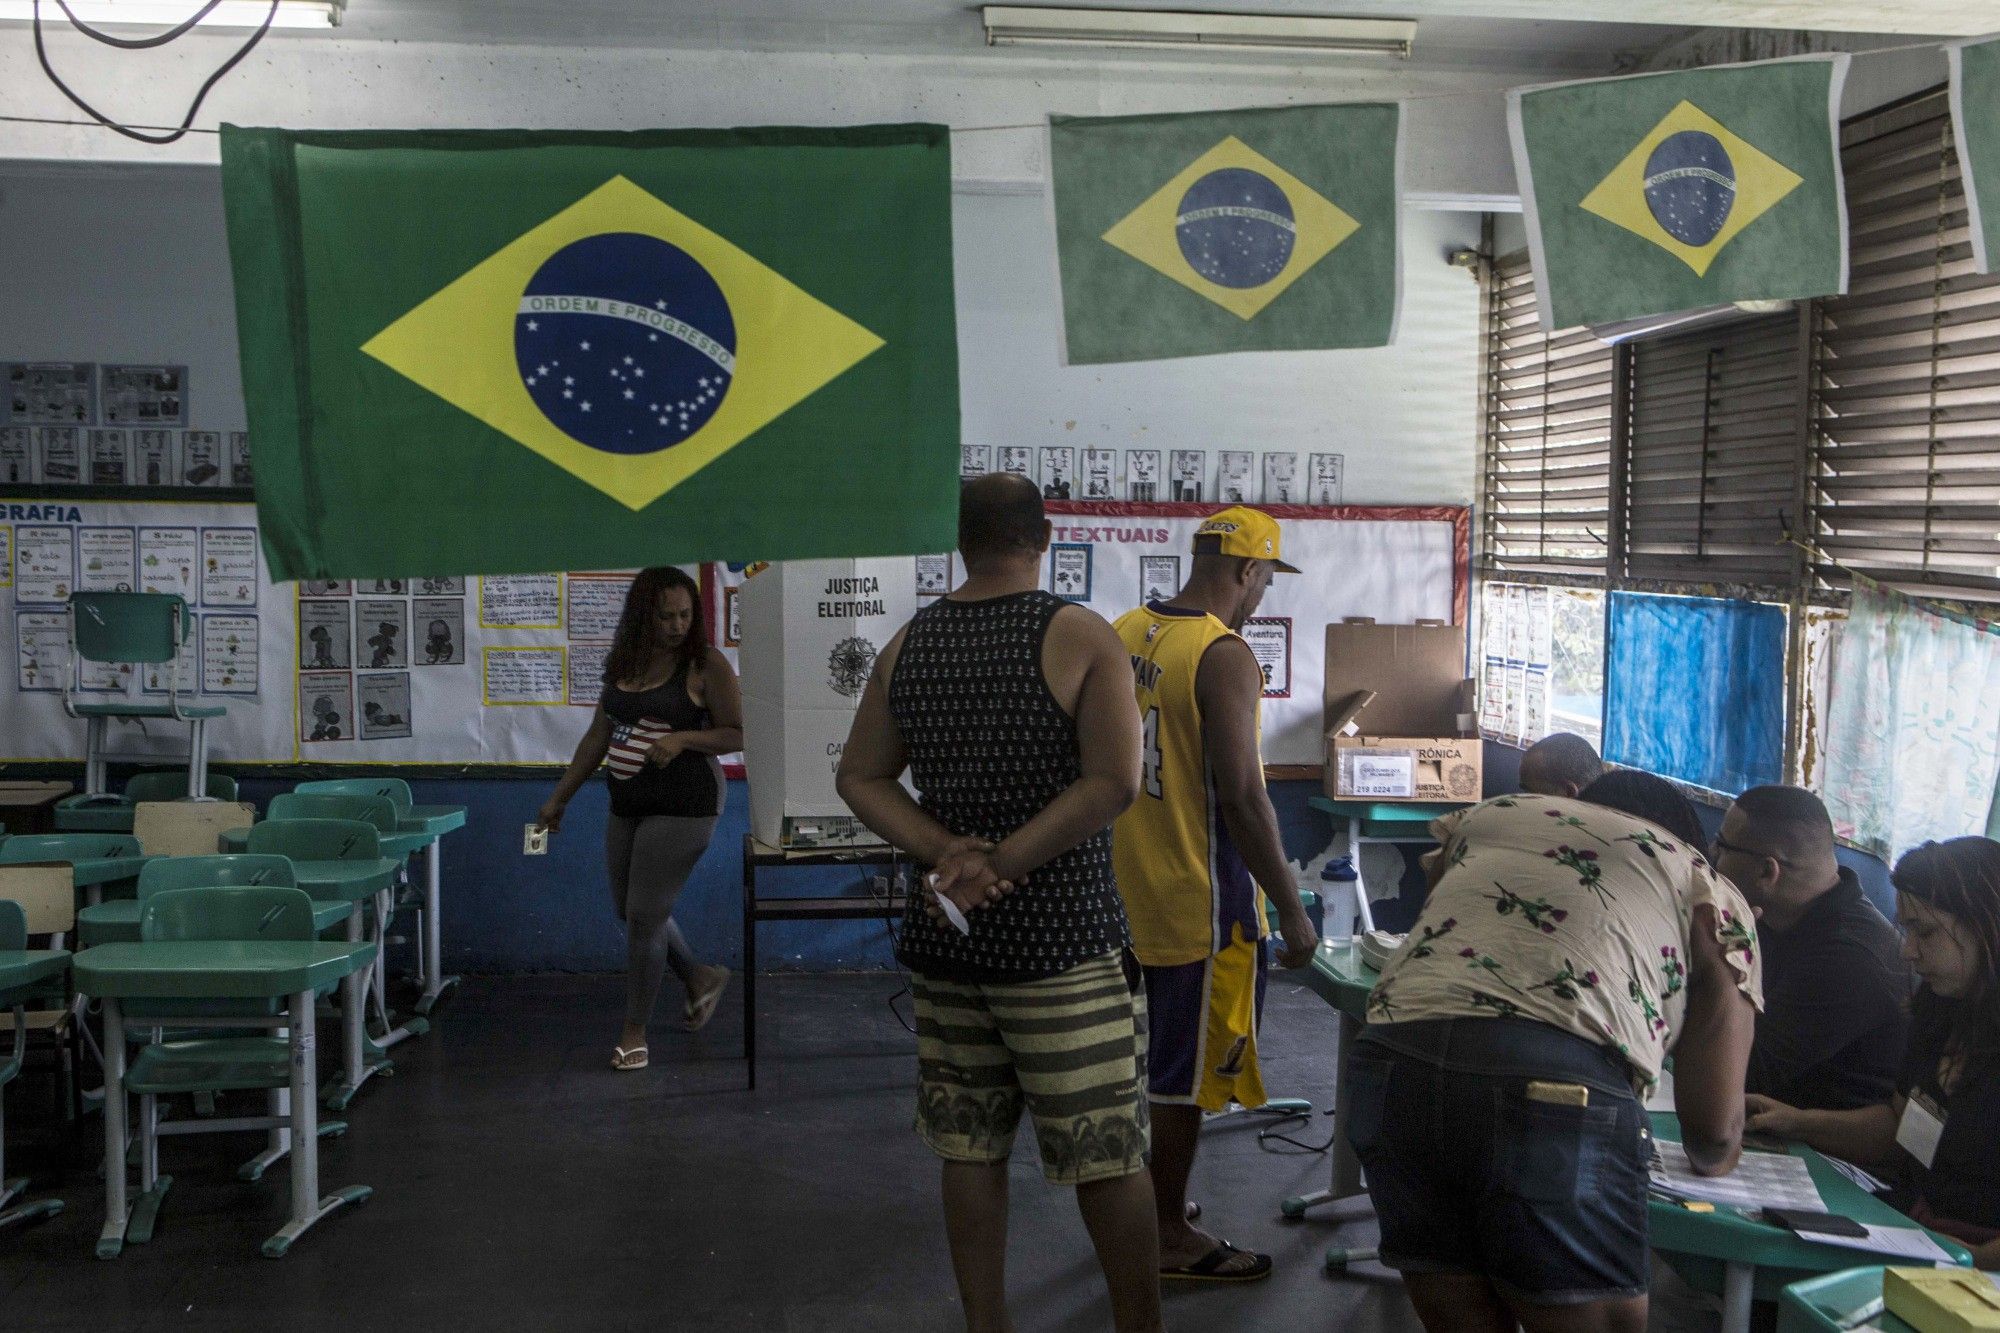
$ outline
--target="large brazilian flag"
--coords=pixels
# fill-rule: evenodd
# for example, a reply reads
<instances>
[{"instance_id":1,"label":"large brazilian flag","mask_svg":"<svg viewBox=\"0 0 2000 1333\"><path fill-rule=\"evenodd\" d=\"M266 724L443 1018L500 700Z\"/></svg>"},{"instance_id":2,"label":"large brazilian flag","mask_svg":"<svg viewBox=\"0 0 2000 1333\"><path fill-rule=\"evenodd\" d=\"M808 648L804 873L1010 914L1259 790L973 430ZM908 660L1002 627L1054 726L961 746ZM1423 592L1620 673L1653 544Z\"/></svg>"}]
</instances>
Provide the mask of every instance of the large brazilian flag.
<instances>
[{"instance_id":1,"label":"large brazilian flag","mask_svg":"<svg viewBox=\"0 0 2000 1333\"><path fill-rule=\"evenodd\" d=\"M1550 330L1754 300L1808 298L1846 291L1847 235L1837 136L1840 98L1848 57L1836 54L1516 89L1509 93L1509 122L1544 328Z\"/></svg>"},{"instance_id":2,"label":"large brazilian flag","mask_svg":"<svg viewBox=\"0 0 2000 1333\"><path fill-rule=\"evenodd\" d=\"M2000 35L1971 42L1951 44L1947 49L1950 67L1950 103L1976 267L1981 273L2000 273Z\"/></svg>"},{"instance_id":3,"label":"large brazilian flag","mask_svg":"<svg viewBox=\"0 0 2000 1333\"><path fill-rule=\"evenodd\" d=\"M1098 118L1051 117L1050 152L1067 359L1072 364L1134 361L1228 352L1381 346L1394 339L1400 280L1398 224L1400 108L1392 102Z\"/></svg>"},{"instance_id":4,"label":"large brazilian flag","mask_svg":"<svg viewBox=\"0 0 2000 1333\"><path fill-rule=\"evenodd\" d=\"M946 128L907 124L858 128L645 132L299 132L224 127L222 145L227 216L261 527L274 577L402 577L949 550L956 530L958 408Z\"/></svg>"}]
</instances>

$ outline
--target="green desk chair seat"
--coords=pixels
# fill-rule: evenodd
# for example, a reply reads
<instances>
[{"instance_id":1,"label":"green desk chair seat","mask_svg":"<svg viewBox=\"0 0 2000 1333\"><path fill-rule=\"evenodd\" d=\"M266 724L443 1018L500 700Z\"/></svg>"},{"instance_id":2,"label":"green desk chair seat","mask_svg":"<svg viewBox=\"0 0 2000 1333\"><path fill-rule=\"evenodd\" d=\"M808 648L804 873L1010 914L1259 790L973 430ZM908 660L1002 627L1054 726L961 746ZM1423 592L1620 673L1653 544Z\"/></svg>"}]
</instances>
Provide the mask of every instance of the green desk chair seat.
<instances>
[{"instance_id":1,"label":"green desk chair seat","mask_svg":"<svg viewBox=\"0 0 2000 1333\"><path fill-rule=\"evenodd\" d=\"M270 802L265 825L323 818L365 821L376 830L379 856L402 860L424 849L434 838L432 834L399 832L397 809L389 796L324 793L291 792L279 795ZM372 910L378 951L369 983L380 1028L371 1038L384 1051L403 1040L421 1035L428 1030L428 1021L419 1018L398 1026L391 1017L386 1003L388 926L405 905L396 886L376 896Z\"/></svg>"},{"instance_id":2,"label":"green desk chair seat","mask_svg":"<svg viewBox=\"0 0 2000 1333\"><path fill-rule=\"evenodd\" d=\"M65 1206L63 1201L52 1199L24 1202L10 1209L7 1205L24 1193L29 1182L24 1178L8 1179L5 1174L5 1134L4 1095L6 1086L17 1076L22 1066L27 1029L24 998L11 1006L13 1038L11 1054L0 1062L0 1229L57 1215ZM26 915L19 903L0 898L0 954L26 950L28 936Z\"/></svg>"},{"instance_id":3,"label":"green desk chair seat","mask_svg":"<svg viewBox=\"0 0 2000 1333\"><path fill-rule=\"evenodd\" d=\"M376 824L361 819L272 817L250 827L246 844L250 851L288 856L295 861L374 860L385 857ZM429 1023L424 1018L412 1018L399 1027L391 1025L383 995L385 973L380 956L394 887L374 895L375 907L367 921L377 947L377 959L370 966L368 985L373 994L380 1030L369 1034L366 1066L355 1083L338 1089L335 1109L341 1109L358 1089L360 1081L377 1073L391 1073L394 1069L385 1052L396 1043L429 1031ZM273 810L288 797L274 797Z\"/></svg>"},{"instance_id":4,"label":"green desk chair seat","mask_svg":"<svg viewBox=\"0 0 2000 1333\"><path fill-rule=\"evenodd\" d=\"M128 833L47 833L15 835L0 843L0 864L19 864L39 862L73 863L77 861L137 857L145 855L138 841Z\"/></svg>"},{"instance_id":5,"label":"green desk chair seat","mask_svg":"<svg viewBox=\"0 0 2000 1333\"><path fill-rule=\"evenodd\" d=\"M159 1209L173 1181L159 1172L159 1139L166 1135L264 1130L270 1135L267 1150L239 1169L239 1178L254 1180L290 1150L290 1055L287 1012L282 1000L209 999L194 995L160 1004L172 1006L176 1028L271 1028L273 1035L248 1037L204 1035L146 1045L134 1055L124 1080L125 1091L140 1096L135 1132L138 1140L141 1194L135 1201L126 1238L130 1244L150 1241ZM141 922L141 941L220 941L315 940L318 934L311 900L295 886L260 885L177 888L148 896ZM159 1098L177 1094L209 1094L260 1089L267 1093L266 1116L161 1122ZM325 1122L317 1128L321 1138L345 1133L344 1122Z\"/></svg>"},{"instance_id":6,"label":"green desk chair seat","mask_svg":"<svg viewBox=\"0 0 2000 1333\"><path fill-rule=\"evenodd\" d=\"M194 629L194 617L179 594L119 592L78 593L69 598L69 644L71 661L141 665L171 663L165 699L133 693L138 681L135 672L124 693L80 697L74 673L64 679L63 702L67 715L86 719L86 797L106 793L107 730L112 719L166 719L189 724L190 738L184 795L199 800L207 787L207 721L225 715L224 707L183 702L180 673L181 651Z\"/></svg>"},{"instance_id":7,"label":"green desk chair seat","mask_svg":"<svg viewBox=\"0 0 2000 1333\"><path fill-rule=\"evenodd\" d=\"M303 795L377 796L392 801L401 831L429 834L423 850L425 861L425 884L407 886L397 906L417 912L421 993L414 1005L418 1013L427 1015L449 989L458 985L459 977L444 974L442 961L441 880L441 850L439 844L444 834L465 826L466 811L460 806L416 806L409 783L398 776L317 780L299 783L293 792Z\"/></svg>"},{"instance_id":8,"label":"green desk chair seat","mask_svg":"<svg viewBox=\"0 0 2000 1333\"><path fill-rule=\"evenodd\" d=\"M135 775L128 780L123 794L71 795L58 802L54 817L58 832L132 832L136 806L141 802L171 801L187 797L186 774L173 770L149 770ZM206 780L205 799L234 802L238 799L238 784L233 776L209 773Z\"/></svg>"},{"instance_id":9,"label":"green desk chair seat","mask_svg":"<svg viewBox=\"0 0 2000 1333\"><path fill-rule=\"evenodd\" d=\"M291 859L281 855L218 854L201 856L161 857L147 862L138 879L135 898L90 905L78 911L79 942L85 947L114 942L137 941L143 905L151 896L174 888L265 885L292 887L297 886ZM321 935L338 928L354 908L348 902L314 900L313 909Z\"/></svg>"}]
</instances>

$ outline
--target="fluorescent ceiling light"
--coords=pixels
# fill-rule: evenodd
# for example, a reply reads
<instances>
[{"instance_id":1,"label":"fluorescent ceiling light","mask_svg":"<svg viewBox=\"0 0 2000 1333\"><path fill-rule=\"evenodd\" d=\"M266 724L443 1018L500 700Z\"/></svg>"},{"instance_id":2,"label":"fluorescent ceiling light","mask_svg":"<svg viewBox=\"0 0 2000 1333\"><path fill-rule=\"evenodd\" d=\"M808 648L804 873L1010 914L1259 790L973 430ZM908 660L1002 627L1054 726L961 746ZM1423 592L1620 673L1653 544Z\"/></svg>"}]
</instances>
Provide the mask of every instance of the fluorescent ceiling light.
<instances>
[{"instance_id":1,"label":"fluorescent ceiling light","mask_svg":"<svg viewBox=\"0 0 2000 1333\"><path fill-rule=\"evenodd\" d=\"M165 28L182 24L200 8L199 0L69 0L69 8L79 21L94 26L130 25ZM271 24L275 28L330 28L338 25L345 0L280 0ZM260 28L271 11L269 0L224 0L199 23L202 28ZM34 15L34 0L0 0L0 21L30 21ZM45 27L67 26L67 20L56 0L42 0L41 13Z\"/></svg>"},{"instance_id":2,"label":"fluorescent ceiling light","mask_svg":"<svg viewBox=\"0 0 2000 1333\"><path fill-rule=\"evenodd\" d=\"M1415 20L1341 18L1131 10L1079 9L988 5L982 9L988 45L1091 45L1178 49L1210 48L1235 50L1343 52L1408 57L1416 27Z\"/></svg>"}]
</instances>

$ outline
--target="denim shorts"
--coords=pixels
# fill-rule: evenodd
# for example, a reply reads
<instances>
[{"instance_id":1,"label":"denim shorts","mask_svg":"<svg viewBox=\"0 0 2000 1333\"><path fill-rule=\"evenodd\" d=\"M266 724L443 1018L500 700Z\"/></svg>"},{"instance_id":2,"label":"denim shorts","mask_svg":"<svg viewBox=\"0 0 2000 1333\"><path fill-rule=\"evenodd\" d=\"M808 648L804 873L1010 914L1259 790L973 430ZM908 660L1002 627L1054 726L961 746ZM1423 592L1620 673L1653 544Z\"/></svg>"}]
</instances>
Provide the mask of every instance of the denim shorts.
<instances>
[{"instance_id":1,"label":"denim shorts","mask_svg":"<svg viewBox=\"0 0 2000 1333\"><path fill-rule=\"evenodd\" d=\"M1349 1139L1363 1167L1381 1227L1381 1261L1406 1273L1477 1273L1507 1296L1532 1305L1564 1305L1644 1295L1648 1279L1647 1170L1648 1122L1622 1061L1612 1050L1531 1020L1501 1018L1457 1018L1368 1026L1348 1059ZM1587 1087L1588 1105L1559 1104L1527 1095L1532 1081Z\"/></svg>"}]
</instances>

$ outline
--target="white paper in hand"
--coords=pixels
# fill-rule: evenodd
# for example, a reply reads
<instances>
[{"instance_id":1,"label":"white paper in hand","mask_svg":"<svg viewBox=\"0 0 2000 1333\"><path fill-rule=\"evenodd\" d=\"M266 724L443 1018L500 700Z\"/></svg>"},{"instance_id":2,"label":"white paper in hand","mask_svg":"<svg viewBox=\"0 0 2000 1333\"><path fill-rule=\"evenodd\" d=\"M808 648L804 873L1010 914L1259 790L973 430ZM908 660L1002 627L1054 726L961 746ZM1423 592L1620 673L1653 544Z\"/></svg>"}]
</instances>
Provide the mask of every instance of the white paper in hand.
<instances>
[{"instance_id":1,"label":"white paper in hand","mask_svg":"<svg viewBox=\"0 0 2000 1333\"><path fill-rule=\"evenodd\" d=\"M933 873L926 882L932 887L933 894L947 920L962 934L970 936L969 922L963 912L950 897L935 890L937 876Z\"/></svg>"}]
</instances>

